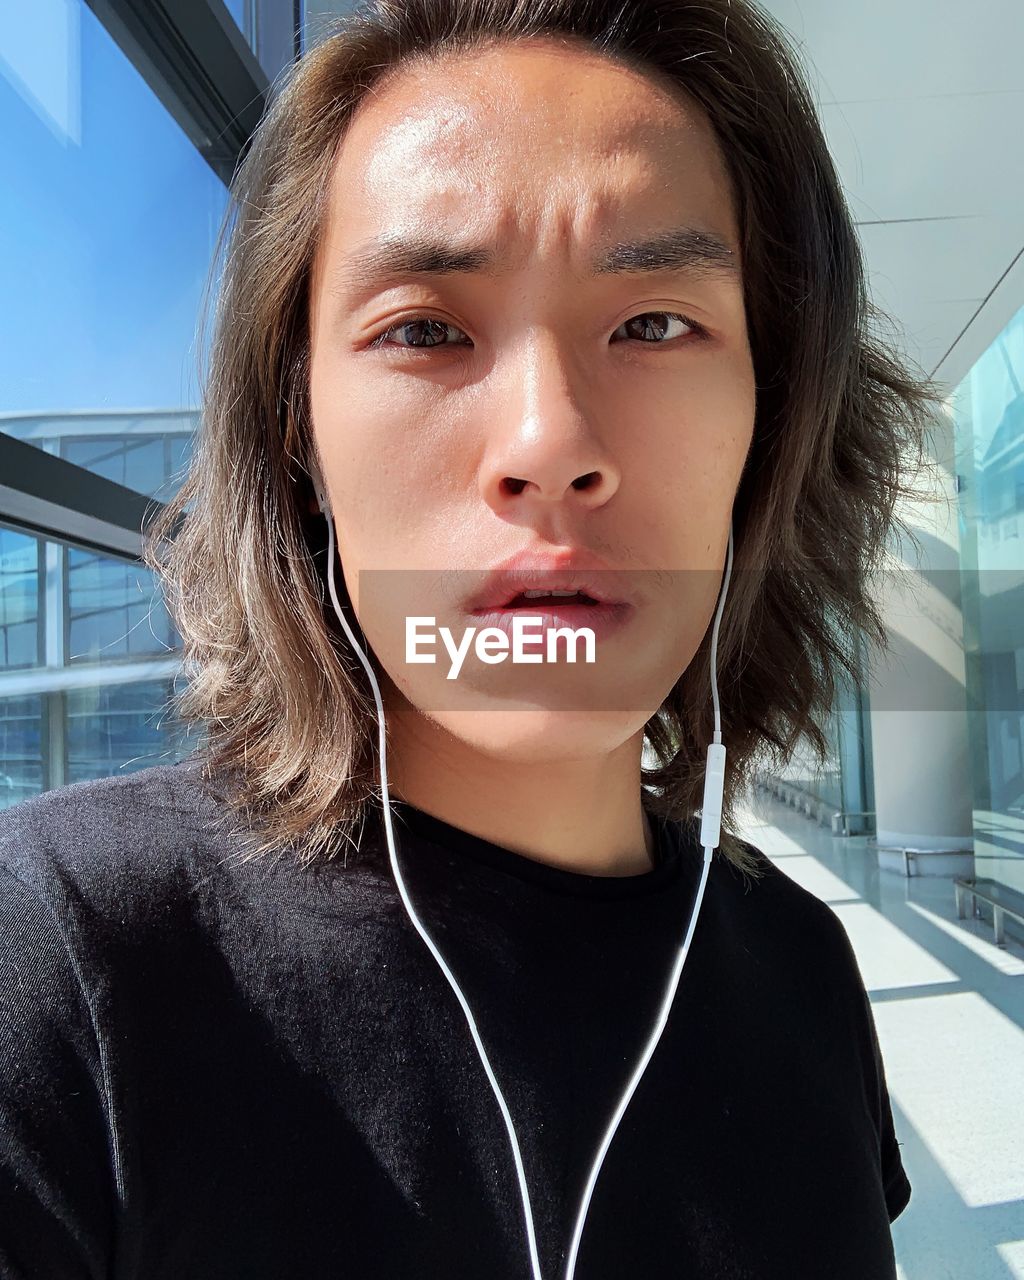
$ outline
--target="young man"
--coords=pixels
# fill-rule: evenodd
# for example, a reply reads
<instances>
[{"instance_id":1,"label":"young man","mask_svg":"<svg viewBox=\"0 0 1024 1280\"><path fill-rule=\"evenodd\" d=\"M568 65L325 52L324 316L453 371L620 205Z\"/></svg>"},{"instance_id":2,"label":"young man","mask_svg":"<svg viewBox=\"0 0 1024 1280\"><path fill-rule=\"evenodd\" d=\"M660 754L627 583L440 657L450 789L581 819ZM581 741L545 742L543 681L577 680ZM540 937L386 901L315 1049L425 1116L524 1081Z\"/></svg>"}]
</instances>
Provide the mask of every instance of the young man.
<instances>
[{"instance_id":1,"label":"young man","mask_svg":"<svg viewBox=\"0 0 1024 1280\"><path fill-rule=\"evenodd\" d=\"M898 458L922 429L930 395L863 333L856 243L809 103L780 37L747 5L534 3L388 0L349 22L304 58L270 109L234 186L237 211L194 467L167 519L193 505L161 568L195 674L180 706L209 736L191 761L49 792L0 816L4 1025L0 1031L0 1271L5 1277L520 1277L882 1280L895 1274L889 1223L909 1201L870 1004L838 917L730 831L733 803L761 745L816 731L841 663L835 617L877 623L863 586L900 488ZM407 656L409 618L510 627L510 595L528 587L509 568L606 604L523 601L528 611L597 625L597 659L591 666L465 663L458 677ZM728 755L721 838L705 851L698 813L718 710ZM738 567L716 626L732 530ZM354 656L354 628L374 660L376 687ZM388 797L376 742L382 689ZM814 578L815 556L843 572Z\"/></svg>"}]
</instances>

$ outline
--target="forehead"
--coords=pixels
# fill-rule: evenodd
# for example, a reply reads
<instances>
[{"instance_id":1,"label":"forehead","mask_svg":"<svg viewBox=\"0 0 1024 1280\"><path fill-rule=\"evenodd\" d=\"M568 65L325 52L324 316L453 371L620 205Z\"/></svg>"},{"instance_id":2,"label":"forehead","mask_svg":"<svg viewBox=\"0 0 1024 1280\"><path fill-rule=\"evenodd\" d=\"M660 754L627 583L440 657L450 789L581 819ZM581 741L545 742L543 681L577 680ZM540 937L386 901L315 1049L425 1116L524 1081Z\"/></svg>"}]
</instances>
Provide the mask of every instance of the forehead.
<instances>
[{"instance_id":1,"label":"forehead","mask_svg":"<svg viewBox=\"0 0 1024 1280\"><path fill-rule=\"evenodd\" d=\"M730 185L714 133L701 108L676 86L605 57L578 42L541 38L402 67L361 102L339 147L329 194L326 241L338 252L374 236L420 233L429 230L464 233L468 226L515 251L559 230L576 239L594 239L642 216L653 225L689 220L736 240Z\"/></svg>"}]
</instances>

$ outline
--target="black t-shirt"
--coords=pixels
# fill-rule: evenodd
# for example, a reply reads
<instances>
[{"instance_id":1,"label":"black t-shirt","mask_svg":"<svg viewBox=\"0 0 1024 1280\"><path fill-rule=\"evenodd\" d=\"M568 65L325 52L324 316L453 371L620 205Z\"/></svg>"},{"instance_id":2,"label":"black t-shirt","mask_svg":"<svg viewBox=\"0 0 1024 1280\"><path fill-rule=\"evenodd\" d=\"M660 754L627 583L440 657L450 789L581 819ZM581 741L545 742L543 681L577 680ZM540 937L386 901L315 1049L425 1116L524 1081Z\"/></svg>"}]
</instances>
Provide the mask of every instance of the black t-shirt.
<instances>
[{"instance_id":1,"label":"black t-shirt","mask_svg":"<svg viewBox=\"0 0 1024 1280\"><path fill-rule=\"evenodd\" d=\"M193 761L55 789L0 813L0 1275L7 1280L411 1280L531 1280L519 1184L505 1125L454 992L406 914L394 882L378 813L348 858L306 871L294 855L243 860L213 820L221 812ZM590 1205L576 1266L576 1280L893 1280L891 1224L911 1196L897 1144L872 1012L849 940L837 915L761 855L767 874L751 883L717 854L666 1029L609 1146ZM657 863L645 874L604 878L550 867L398 803L399 858L414 906L466 995L516 1127L530 1191L544 1280L562 1280L581 1195L600 1139L649 1037L688 923L703 864L698 825L655 820Z\"/></svg>"}]
</instances>

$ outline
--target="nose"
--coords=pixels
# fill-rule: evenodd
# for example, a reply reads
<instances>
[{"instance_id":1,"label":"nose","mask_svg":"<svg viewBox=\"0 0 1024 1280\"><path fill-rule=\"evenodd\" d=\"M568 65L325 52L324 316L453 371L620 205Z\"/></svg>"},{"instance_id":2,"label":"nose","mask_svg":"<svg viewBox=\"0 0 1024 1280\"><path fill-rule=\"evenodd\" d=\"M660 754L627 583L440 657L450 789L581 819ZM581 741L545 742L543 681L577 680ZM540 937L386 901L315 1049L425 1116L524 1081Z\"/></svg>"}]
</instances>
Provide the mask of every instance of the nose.
<instances>
[{"instance_id":1,"label":"nose","mask_svg":"<svg viewBox=\"0 0 1024 1280\"><path fill-rule=\"evenodd\" d=\"M489 432L480 477L484 497L496 512L508 514L511 505L519 509L529 505L549 510L568 506L575 510L596 508L606 503L619 486L620 476L605 423L596 404L588 402L586 381L571 365L554 340L534 342L521 360L512 363L509 380L496 379L493 411L485 407Z\"/></svg>"}]
</instances>

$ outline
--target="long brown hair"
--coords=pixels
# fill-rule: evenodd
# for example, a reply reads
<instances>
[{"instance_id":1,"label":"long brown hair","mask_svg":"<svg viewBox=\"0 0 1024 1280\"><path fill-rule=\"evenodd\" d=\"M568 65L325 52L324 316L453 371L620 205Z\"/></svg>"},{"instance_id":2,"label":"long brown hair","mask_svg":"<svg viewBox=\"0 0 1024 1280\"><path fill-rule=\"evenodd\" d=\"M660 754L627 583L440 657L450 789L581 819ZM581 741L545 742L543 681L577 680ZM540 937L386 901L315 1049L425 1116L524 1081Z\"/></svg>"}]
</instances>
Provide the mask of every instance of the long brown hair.
<instances>
[{"instance_id":1,"label":"long brown hair","mask_svg":"<svg viewBox=\"0 0 1024 1280\"><path fill-rule=\"evenodd\" d=\"M823 758L828 752L827 722L840 682L864 680L861 640L886 648L885 628L869 589L894 524L912 538L899 516L899 501L914 492L906 477L925 466L928 430L944 393L910 369L873 329L880 315L868 299L859 242L801 68L782 28L747 0L378 0L337 23L285 73L236 173L214 257L214 272L224 254L200 427L189 473L174 499L146 531L145 561L158 575L183 642L187 682L170 709L183 723L203 725L203 778L219 779L253 855L288 844L305 865L332 858L378 803L377 723L370 686L332 610L325 588L326 522L310 515L307 462L315 449L309 411L309 283L337 147L359 102L388 73L479 45L545 35L576 40L684 91L706 111L725 159L738 203L748 328L757 386L755 433L733 509L736 560L719 636L718 673L727 770L720 852L745 874L759 875L761 860L735 834L735 804L757 767L786 759L801 737ZM700 648L644 731L651 766L640 771L649 810L673 819L691 820L702 802L706 747L713 733L709 628Z\"/></svg>"}]
</instances>

